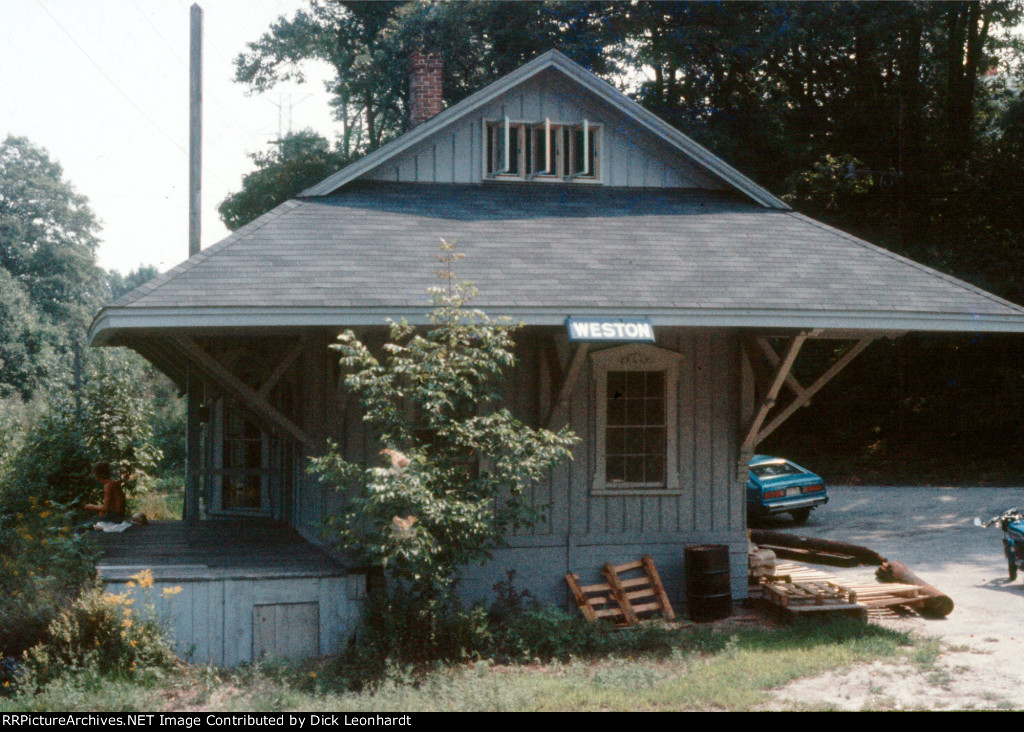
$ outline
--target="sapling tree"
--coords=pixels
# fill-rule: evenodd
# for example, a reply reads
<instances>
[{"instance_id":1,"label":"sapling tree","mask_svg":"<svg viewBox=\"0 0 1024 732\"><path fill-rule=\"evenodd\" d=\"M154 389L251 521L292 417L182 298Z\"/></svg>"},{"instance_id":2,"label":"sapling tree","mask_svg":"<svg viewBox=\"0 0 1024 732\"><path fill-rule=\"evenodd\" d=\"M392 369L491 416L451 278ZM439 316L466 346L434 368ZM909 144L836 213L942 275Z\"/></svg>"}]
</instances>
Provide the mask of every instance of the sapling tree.
<instances>
[{"instance_id":1,"label":"sapling tree","mask_svg":"<svg viewBox=\"0 0 1024 732\"><path fill-rule=\"evenodd\" d=\"M359 400L367 427L382 445L380 467L349 462L332 442L326 455L313 459L311 471L347 493L346 510L329 521L340 546L357 553L364 562L384 569L388 575L405 582L414 593L427 598L442 597L464 564L487 561L491 550L501 545L508 529L538 521L536 510L524 498L524 491L557 463L570 457L575 437L567 428L557 433L524 425L502 404L507 375L515 362L512 335L517 326L506 320L494 320L467 305L476 292L470 284L455 282L451 266L460 256L451 245L442 242L443 285L429 290L434 304L428 328L416 328L404 322L389 321L390 337L379 358L349 330L341 334L331 347L338 351L347 389Z\"/></svg>"}]
</instances>

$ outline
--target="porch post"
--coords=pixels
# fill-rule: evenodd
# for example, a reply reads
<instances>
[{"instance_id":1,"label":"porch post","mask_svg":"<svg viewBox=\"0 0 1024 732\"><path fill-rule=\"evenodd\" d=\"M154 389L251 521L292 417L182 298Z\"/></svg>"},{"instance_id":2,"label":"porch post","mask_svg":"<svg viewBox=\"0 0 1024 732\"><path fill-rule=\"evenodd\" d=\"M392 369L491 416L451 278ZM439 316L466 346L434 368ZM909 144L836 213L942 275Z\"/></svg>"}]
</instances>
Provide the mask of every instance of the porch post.
<instances>
[{"instance_id":1,"label":"porch post","mask_svg":"<svg viewBox=\"0 0 1024 732\"><path fill-rule=\"evenodd\" d=\"M200 443L200 411L202 400L202 382L195 372L194 367L189 366L187 381L186 463L185 478L185 497L183 511L183 520L191 522L198 522L200 518L200 507L199 502L201 486L200 477L201 460Z\"/></svg>"}]
</instances>

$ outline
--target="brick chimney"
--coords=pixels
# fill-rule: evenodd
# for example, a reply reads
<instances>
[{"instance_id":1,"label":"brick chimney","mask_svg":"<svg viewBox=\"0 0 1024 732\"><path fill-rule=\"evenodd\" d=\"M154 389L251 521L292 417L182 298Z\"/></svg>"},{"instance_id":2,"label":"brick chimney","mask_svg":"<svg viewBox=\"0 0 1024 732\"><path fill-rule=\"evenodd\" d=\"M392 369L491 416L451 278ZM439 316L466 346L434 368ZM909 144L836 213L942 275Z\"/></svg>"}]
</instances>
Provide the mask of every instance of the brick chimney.
<instances>
[{"instance_id":1,"label":"brick chimney","mask_svg":"<svg viewBox=\"0 0 1024 732\"><path fill-rule=\"evenodd\" d=\"M425 54L421 50L412 51L408 62L410 127L414 127L438 114L443 109L442 94L442 84L443 66L440 54L433 52Z\"/></svg>"}]
</instances>

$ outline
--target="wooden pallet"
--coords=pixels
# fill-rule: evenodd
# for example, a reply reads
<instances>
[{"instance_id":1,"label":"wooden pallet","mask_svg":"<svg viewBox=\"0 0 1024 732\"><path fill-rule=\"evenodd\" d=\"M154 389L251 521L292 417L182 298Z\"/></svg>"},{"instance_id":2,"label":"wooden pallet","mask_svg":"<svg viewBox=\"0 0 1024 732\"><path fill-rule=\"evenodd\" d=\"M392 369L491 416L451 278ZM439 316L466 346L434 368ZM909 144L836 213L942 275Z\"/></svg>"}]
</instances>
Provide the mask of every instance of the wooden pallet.
<instances>
[{"instance_id":1,"label":"wooden pallet","mask_svg":"<svg viewBox=\"0 0 1024 732\"><path fill-rule=\"evenodd\" d=\"M619 565L605 564L602 571L606 583L580 586L578 575L572 573L566 574L566 580L583 615L592 623L605 617L620 625L634 625L639 623L639 616L659 611L666 620L675 620L675 614L653 561L648 555L640 560Z\"/></svg>"},{"instance_id":2,"label":"wooden pallet","mask_svg":"<svg viewBox=\"0 0 1024 732\"><path fill-rule=\"evenodd\" d=\"M767 582L764 587L764 597L775 604L796 610L812 606L818 607L855 604L855 600L851 602L844 588L827 581L807 582L776 582Z\"/></svg>"},{"instance_id":3,"label":"wooden pallet","mask_svg":"<svg viewBox=\"0 0 1024 732\"><path fill-rule=\"evenodd\" d=\"M618 625L627 625L625 614L610 585L606 583L587 585L581 585L578 575L569 572L565 577L577 605L586 619L591 622L606 618Z\"/></svg>"}]
</instances>

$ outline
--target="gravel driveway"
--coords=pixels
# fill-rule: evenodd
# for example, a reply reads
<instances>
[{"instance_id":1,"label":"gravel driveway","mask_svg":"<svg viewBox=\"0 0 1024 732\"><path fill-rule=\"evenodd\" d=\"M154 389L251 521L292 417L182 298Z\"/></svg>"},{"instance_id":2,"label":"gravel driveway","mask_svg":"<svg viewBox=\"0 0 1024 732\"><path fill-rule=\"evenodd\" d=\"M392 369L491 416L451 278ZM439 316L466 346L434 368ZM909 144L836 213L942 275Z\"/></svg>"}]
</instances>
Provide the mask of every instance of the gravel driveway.
<instances>
[{"instance_id":1,"label":"gravel driveway","mask_svg":"<svg viewBox=\"0 0 1024 732\"><path fill-rule=\"evenodd\" d=\"M786 688L781 697L849 709L874 708L1024 708L1024 581L1009 582L999 528L980 529L972 524L975 515L986 519L1010 506L1024 507L1024 489L992 488L893 487L842 486L829 489L830 504L813 512L806 526L796 527L782 519L769 527L803 535L846 541L870 547L889 559L901 561L920 577L952 597L956 609L946 618L900 620L893 627L941 637L951 651L942 654L938 668L929 673L887 667L881 664L828 679L805 680ZM840 576L872 578L871 568L835 569Z\"/></svg>"}]
</instances>

